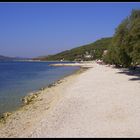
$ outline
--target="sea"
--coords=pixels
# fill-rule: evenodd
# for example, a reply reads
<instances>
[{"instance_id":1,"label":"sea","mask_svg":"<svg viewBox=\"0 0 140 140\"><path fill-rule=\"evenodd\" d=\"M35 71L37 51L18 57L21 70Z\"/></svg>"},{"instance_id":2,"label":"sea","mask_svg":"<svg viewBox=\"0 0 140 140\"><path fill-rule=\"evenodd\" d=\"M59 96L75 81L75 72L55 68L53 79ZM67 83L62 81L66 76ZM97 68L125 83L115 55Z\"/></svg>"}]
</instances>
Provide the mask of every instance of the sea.
<instances>
[{"instance_id":1,"label":"sea","mask_svg":"<svg viewBox=\"0 0 140 140\"><path fill-rule=\"evenodd\" d=\"M0 64L0 114L4 113L5 112L10 112L15 110L21 106L23 104L22 103L21 99L25 96L32 92L34 92L40 89L40 88L48 86L48 85L53 83L62 78L73 73L81 67L75 66L50 66L50 64L57 63L61 63L59 62L36 62L30 61L32 62L22 61L1 61ZM63 63L73 63L71 62L60 62Z\"/></svg>"}]
</instances>

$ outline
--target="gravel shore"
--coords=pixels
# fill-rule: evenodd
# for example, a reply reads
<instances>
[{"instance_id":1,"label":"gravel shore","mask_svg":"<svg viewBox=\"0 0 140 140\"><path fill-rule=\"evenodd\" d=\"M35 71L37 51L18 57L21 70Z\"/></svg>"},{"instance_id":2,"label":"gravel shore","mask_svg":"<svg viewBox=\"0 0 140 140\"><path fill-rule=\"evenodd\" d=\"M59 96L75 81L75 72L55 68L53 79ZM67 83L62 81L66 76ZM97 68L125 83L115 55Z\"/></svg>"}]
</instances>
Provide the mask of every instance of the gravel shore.
<instances>
[{"instance_id":1,"label":"gravel shore","mask_svg":"<svg viewBox=\"0 0 140 140\"><path fill-rule=\"evenodd\" d=\"M41 91L41 92L34 102L22 108L15 112L7 118L6 123L0 125L0 137L66 137L140 137L140 85L139 80L131 81L133 80L129 80L136 77L134 76L121 73L121 70L103 65L101 65L94 63L88 64L90 68L83 72L71 75L62 79L54 86L45 89Z\"/></svg>"}]
</instances>

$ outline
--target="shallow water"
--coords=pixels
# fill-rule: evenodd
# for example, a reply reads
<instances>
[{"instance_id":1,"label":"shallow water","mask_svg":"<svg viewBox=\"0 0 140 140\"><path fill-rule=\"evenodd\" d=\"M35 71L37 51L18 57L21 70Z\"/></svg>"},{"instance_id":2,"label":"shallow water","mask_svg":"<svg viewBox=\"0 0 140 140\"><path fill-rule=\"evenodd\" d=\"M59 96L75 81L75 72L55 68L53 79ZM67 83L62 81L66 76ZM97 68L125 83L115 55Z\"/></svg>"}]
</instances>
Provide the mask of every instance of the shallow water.
<instances>
[{"instance_id":1,"label":"shallow water","mask_svg":"<svg viewBox=\"0 0 140 140\"><path fill-rule=\"evenodd\" d=\"M79 69L80 68L76 66L72 67L68 66L61 67L49 66L49 64L55 63L59 63L57 62L12 62L8 62L4 61L6 62L0 62L0 114L4 112L11 111L12 111L18 108L21 104L21 98L25 96L30 92L35 91L42 87L44 87L67 75L68 75Z\"/></svg>"}]
</instances>

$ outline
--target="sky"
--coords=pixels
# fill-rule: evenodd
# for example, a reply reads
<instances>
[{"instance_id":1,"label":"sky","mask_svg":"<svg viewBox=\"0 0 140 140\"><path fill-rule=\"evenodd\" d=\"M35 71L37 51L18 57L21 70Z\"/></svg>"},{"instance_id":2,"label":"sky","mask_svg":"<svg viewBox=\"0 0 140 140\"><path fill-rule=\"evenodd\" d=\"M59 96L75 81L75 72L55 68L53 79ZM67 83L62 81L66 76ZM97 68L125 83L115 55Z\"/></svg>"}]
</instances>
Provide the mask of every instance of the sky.
<instances>
[{"instance_id":1,"label":"sky","mask_svg":"<svg viewBox=\"0 0 140 140\"><path fill-rule=\"evenodd\" d=\"M136 2L111 2L76 2L39 2L8 2L0 3L0 55L19 57L32 57L43 56L56 53L76 47L94 42L98 39L105 37L109 37L113 35L117 26L121 23L123 19L130 15L132 9L140 9L140 3Z\"/></svg>"}]
</instances>

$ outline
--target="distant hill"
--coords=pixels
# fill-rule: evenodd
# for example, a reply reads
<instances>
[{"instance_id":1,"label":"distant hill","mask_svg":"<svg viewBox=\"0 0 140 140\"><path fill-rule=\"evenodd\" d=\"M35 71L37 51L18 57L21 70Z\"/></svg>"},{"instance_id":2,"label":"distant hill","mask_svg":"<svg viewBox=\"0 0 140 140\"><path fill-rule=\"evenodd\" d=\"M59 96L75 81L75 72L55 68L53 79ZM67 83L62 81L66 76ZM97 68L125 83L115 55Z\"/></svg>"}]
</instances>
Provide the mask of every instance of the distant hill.
<instances>
[{"instance_id":1,"label":"distant hill","mask_svg":"<svg viewBox=\"0 0 140 140\"><path fill-rule=\"evenodd\" d=\"M24 58L16 57L11 57L0 55L0 61L8 61L21 60L28 60L28 58Z\"/></svg>"},{"instance_id":2,"label":"distant hill","mask_svg":"<svg viewBox=\"0 0 140 140\"><path fill-rule=\"evenodd\" d=\"M105 50L107 50L111 42L112 38L110 37L106 38L103 38L92 43L86 45L71 49L72 50L67 50L60 53L54 55L50 55L45 57L46 56L35 58L33 59L36 60L52 61L55 60L61 61L59 60L70 61L76 61L87 60L91 60L101 58L104 51Z\"/></svg>"},{"instance_id":3,"label":"distant hill","mask_svg":"<svg viewBox=\"0 0 140 140\"><path fill-rule=\"evenodd\" d=\"M8 57L6 56L0 55L0 60L8 60L12 59L12 57Z\"/></svg>"}]
</instances>

